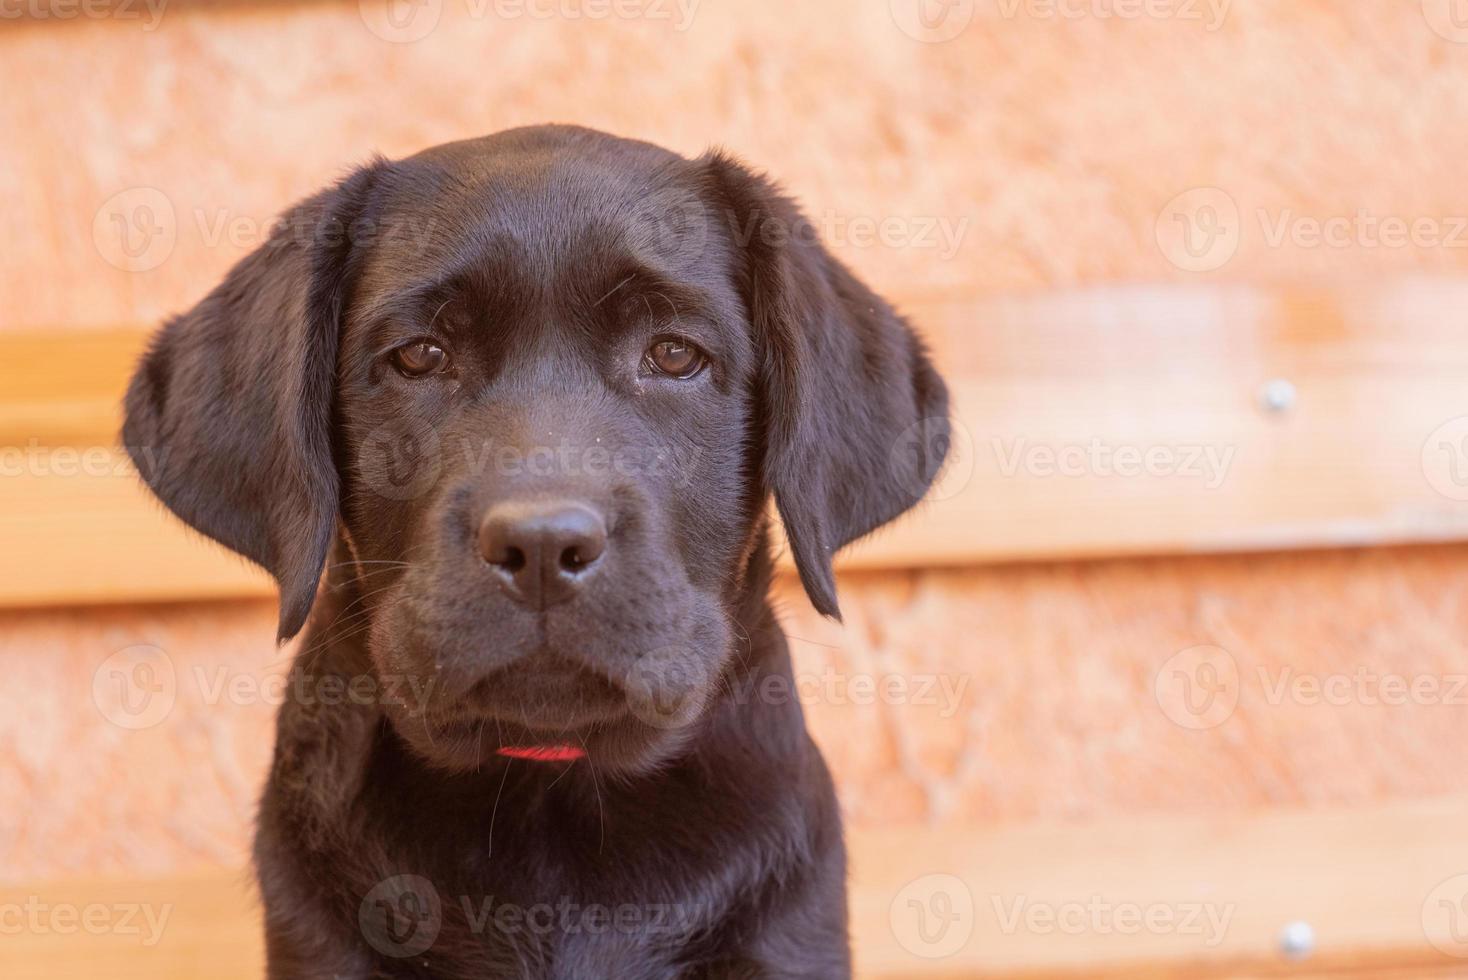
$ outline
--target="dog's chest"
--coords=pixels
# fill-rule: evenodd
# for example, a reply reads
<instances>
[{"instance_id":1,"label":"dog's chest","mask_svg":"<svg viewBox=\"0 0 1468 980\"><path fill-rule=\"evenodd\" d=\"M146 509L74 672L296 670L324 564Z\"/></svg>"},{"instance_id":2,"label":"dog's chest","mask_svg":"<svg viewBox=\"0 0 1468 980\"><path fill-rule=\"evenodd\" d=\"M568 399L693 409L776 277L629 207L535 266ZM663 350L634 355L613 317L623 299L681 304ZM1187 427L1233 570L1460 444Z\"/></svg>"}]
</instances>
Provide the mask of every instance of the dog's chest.
<instances>
[{"instance_id":1,"label":"dog's chest","mask_svg":"<svg viewBox=\"0 0 1468 980\"><path fill-rule=\"evenodd\" d=\"M507 869L497 878L449 883L448 877L400 876L360 909L362 933L380 957L382 972L388 976L530 978L541 980L583 980L591 977L680 978L714 946L727 912L727 901L694 895L636 895L633 877L623 886L588 887L519 867Z\"/></svg>"},{"instance_id":2,"label":"dog's chest","mask_svg":"<svg viewBox=\"0 0 1468 980\"><path fill-rule=\"evenodd\" d=\"M579 980L607 977L654 980L690 976L701 963L719 954L736 902L727 857L731 851L643 822L560 821L521 802L522 808L499 814L492 831L487 825L482 834L460 833L436 840L431 859L390 848L382 855L381 880L359 911L361 932L380 959L379 969L387 976L449 978L522 978ZM723 852L726 862L710 859Z\"/></svg>"}]
</instances>

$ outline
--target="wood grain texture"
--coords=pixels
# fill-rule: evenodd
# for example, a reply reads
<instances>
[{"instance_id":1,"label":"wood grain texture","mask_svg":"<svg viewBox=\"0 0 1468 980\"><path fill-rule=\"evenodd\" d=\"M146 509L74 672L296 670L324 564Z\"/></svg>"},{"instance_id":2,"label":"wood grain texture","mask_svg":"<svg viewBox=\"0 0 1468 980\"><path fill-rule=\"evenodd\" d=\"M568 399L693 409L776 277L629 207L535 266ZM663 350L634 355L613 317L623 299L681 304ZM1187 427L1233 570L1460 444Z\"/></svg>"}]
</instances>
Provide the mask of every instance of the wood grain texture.
<instances>
[{"instance_id":1,"label":"wood grain texture","mask_svg":"<svg viewBox=\"0 0 1468 980\"><path fill-rule=\"evenodd\" d=\"M1241 977L1359 970L1363 976L1401 976L1413 968L1449 971L1468 957L1468 908L1443 908L1437 899L1463 900L1468 894L1468 847L1460 833L1468 808L1468 797L1403 806L1311 813L1275 812L1189 819L1133 818L1091 825L1051 825L915 834L899 830L853 834L853 926L860 972L869 977ZM1293 962L1280 952L1283 929L1296 921L1312 925L1317 944L1312 956ZM1453 941L1444 925L1456 921L1464 941Z\"/></svg>"},{"instance_id":2,"label":"wood grain texture","mask_svg":"<svg viewBox=\"0 0 1468 980\"><path fill-rule=\"evenodd\" d=\"M0 896L0 908L7 914L4 941L0 943L0 971L10 980L87 980L104 977L114 980L260 980L265 974L263 930L253 883L246 872L210 870L156 880L96 879L5 890Z\"/></svg>"}]
</instances>

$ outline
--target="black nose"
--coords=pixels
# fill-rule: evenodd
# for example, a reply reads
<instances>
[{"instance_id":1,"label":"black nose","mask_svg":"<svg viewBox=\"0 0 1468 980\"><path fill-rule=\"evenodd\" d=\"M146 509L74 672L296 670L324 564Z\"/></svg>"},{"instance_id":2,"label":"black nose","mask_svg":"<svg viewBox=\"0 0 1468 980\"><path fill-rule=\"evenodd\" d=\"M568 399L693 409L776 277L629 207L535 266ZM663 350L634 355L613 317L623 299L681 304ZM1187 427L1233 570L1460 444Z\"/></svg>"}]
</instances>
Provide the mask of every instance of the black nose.
<instances>
[{"instance_id":1,"label":"black nose","mask_svg":"<svg viewBox=\"0 0 1468 980\"><path fill-rule=\"evenodd\" d=\"M479 552L506 586L508 592L519 601L538 609L566 600L582 586L601 558L607 545L606 525L600 515L587 504L563 501L507 502L493 506L480 525L478 536Z\"/></svg>"}]
</instances>

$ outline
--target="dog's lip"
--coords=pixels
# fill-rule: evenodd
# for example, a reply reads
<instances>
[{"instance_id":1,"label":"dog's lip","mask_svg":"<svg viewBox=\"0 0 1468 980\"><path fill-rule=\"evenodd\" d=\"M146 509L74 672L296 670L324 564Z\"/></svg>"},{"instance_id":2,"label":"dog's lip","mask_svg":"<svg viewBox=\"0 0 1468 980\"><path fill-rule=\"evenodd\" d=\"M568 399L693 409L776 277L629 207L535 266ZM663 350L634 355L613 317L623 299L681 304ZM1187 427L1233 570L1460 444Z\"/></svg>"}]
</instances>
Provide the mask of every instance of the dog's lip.
<instances>
[{"instance_id":1,"label":"dog's lip","mask_svg":"<svg viewBox=\"0 0 1468 980\"><path fill-rule=\"evenodd\" d=\"M600 672L544 649L492 672L451 697L442 698L418 720L423 741L429 744L444 741L457 746L483 746L481 751L506 758L540 762L566 762L586 756L585 746L603 729L617 728L633 713L627 692Z\"/></svg>"},{"instance_id":2,"label":"dog's lip","mask_svg":"<svg viewBox=\"0 0 1468 980\"><path fill-rule=\"evenodd\" d=\"M461 695L451 713L460 719L487 720L502 726L519 727L535 734L548 733L553 735L617 720L629 711L628 693L598 671L548 655L541 654L510 667L498 670L479 680Z\"/></svg>"},{"instance_id":3,"label":"dog's lip","mask_svg":"<svg viewBox=\"0 0 1468 980\"><path fill-rule=\"evenodd\" d=\"M439 717L429 722L436 738L459 739L481 741L493 747L496 753L509 758L521 758L536 761L557 761L585 755L584 744L595 731L621 721L626 712L578 717L566 723L550 725L534 725L510 712L491 714L478 710L469 710L451 717Z\"/></svg>"}]
</instances>

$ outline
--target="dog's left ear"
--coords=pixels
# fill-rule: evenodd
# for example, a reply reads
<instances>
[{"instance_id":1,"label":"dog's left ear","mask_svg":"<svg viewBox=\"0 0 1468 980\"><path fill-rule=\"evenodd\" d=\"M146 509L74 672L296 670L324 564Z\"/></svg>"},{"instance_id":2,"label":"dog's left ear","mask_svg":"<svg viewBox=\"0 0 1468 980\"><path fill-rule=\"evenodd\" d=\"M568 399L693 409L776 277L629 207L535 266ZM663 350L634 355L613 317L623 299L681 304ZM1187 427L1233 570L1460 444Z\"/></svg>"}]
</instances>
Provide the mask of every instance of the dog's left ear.
<instances>
[{"instance_id":1,"label":"dog's left ear","mask_svg":"<svg viewBox=\"0 0 1468 980\"><path fill-rule=\"evenodd\" d=\"M736 251L740 293L765 354L760 401L765 437L764 480L774 495L801 580L816 610L840 618L831 558L838 549L899 516L919 501L936 476L948 449L948 392L912 327L823 248L812 225L778 189L725 154L714 151L699 161L709 176L716 220L727 225Z\"/></svg>"},{"instance_id":2,"label":"dog's left ear","mask_svg":"<svg viewBox=\"0 0 1468 980\"><path fill-rule=\"evenodd\" d=\"M145 481L162 502L189 525L265 568L278 582L281 600L278 639L286 640L302 628L310 611L336 523L340 482L333 446L333 413L340 318L354 268L353 237L358 237L368 197L382 163L374 161L336 186L294 206L266 243L245 258L193 309L165 324L143 356L127 392L122 438Z\"/></svg>"}]
</instances>

